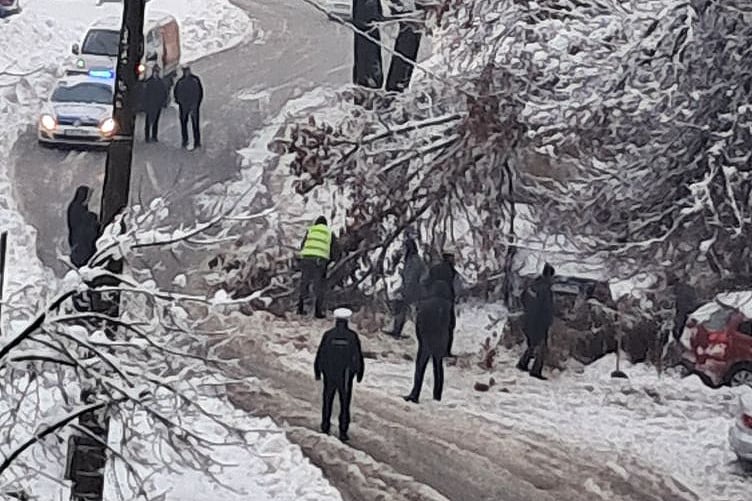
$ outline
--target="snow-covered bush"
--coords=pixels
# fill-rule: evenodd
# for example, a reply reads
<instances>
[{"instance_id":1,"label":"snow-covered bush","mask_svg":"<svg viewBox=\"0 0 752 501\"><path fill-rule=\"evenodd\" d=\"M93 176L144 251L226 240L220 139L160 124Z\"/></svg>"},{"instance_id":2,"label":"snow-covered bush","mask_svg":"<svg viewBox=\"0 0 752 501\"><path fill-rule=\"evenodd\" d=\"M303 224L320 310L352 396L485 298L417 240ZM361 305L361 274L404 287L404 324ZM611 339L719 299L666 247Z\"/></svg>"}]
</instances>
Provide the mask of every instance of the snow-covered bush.
<instances>
[{"instance_id":1,"label":"snow-covered bush","mask_svg":"<svg viewBox=\"0 0 752 501\"><path fill-rule=\"evenodd\" d=\"M192 227L173 229L168 225L169 207L159 198L147 208L132 207L106 229L88 266L68 274L58 295L27 324L14 323L14 330L0 336L0 424L1 441L0 492L28 490L32 480L38 488L40 474L60 483L68 433L90 434L78 419L95 411L117 420L122 428L122 446L115 457L129 473L127 477L132 492L154 495L155 488L130 465L148 464L157 469L185 466L209 472L211 441L182 421L185 412L199 412L221 424L221 416L215 416L197 404L190 378L214 372L221 362L206 344L207 336L222 324L213 309L261 298L261 293L233 301L220 292L211 297L158 286L152 275L153 267L143 268L142 255L148 249L180 251L185 245L211 249L234 237L228 220L264 217L225 210ZM156 466L142 444L159 444L171 461ZM108 272L107 262L122 260L125 272ZM120 306L107 310L100 306L117 298ZM95 306L81 306L81 299ZM173 287L186 281L178 278Z\"/></svg>"}]
</instances>

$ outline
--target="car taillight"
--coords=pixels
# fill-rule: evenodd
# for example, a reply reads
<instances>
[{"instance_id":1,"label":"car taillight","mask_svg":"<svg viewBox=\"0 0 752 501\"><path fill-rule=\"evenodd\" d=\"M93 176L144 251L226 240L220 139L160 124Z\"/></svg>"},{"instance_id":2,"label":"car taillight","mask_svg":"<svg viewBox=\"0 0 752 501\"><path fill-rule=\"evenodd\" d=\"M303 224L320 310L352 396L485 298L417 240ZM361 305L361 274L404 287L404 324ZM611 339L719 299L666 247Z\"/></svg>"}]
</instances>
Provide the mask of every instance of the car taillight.
<instances>
[{"instance_id":1,"label":"car taillight","mask_svg":"<svg viewBox=\"0 0 752 501\"><path fill-rule=\"evenodd\" d=\"M750 429L752 429L752 416L748 414L742 414L742 424L746 427Z\"/></svg>"}]
</instances>

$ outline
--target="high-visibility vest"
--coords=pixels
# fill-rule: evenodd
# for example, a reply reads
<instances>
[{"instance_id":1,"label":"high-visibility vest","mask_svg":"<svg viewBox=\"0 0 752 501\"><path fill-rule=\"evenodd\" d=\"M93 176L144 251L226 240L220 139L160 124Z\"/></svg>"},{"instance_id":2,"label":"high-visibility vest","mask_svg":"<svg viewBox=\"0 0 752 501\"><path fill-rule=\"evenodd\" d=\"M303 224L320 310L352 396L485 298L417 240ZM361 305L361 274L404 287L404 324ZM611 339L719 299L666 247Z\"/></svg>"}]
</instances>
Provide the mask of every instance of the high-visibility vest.
<instances>
[{"instance_id":1,"label":"high-visibility vest","mask_svg":"<svg viewBox=\"0 0 752 501\"><path fill-rule=\"evenodd\" d=\"M308 230L306 240L300 255L305 258L320 258L330 260L332 236L331 230L324 224L312 225Z\"/></svg>"}]
</instances>

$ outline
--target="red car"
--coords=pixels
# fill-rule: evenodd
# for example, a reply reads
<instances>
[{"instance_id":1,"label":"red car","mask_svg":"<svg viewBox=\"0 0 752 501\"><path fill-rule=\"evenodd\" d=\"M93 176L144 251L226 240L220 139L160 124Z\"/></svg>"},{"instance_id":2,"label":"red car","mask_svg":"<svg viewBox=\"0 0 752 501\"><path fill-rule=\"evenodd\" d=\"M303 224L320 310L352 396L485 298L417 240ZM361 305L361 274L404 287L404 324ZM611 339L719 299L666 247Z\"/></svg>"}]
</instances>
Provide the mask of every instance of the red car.
<instances>
[{"instance_id":1,"label":"red car","mask_svg":"<svg viewBox=\"0 0 752 501\"><path fill-rule=\"evenodd\" d=\"M726 384L733 386L747 385L752 386L752 292L720 293L714 301L703 306L691 314L686 324L681 340L685 349L684 362L689 369L701 376L703 380L714 386Z\"/></svg>"}]
</instances>

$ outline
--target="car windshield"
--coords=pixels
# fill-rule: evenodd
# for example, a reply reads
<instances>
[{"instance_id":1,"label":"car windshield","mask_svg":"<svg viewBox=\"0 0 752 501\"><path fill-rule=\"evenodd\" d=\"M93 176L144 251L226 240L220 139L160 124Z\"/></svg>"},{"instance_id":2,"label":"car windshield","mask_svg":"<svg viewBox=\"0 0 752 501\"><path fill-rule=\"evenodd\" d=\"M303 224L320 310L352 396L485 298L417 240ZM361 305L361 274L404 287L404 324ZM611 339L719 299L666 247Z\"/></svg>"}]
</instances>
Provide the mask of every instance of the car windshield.
<instances>
[{"instance_id":1,"label":"car windshield","mask_svg":"<svg viewBox=\"0 0 752 501\"><path fill-rule=\"evenodd\" d=\"M107 85L88 82L70 86L61 86L56 89L52 96L52 101L62 103L72 102L106 104L111 104L113 100L113 93L111 87Z\"/></svg>"},{"instance_id":2,"label":"car windshield","mask_svg":"<svg viewBox=\"0 0 752 501\"><path fill-rule=\"evenodd\" d=\"M119 46L119 31L96 29L88 32L82 46L81 50L82 54L98 55L105 56L117 57Z\"/></svg>"},{"instance_id":3,"label":"car windshield","mask_svg":"<svg viewBox=\"0 0 752 501\"><path fill-rule=\"evenodd\" d=\"M724 330L727 324L728 320L730 316L733 312L726 308L721 308L716 311L710 315L710 316L703 324L706 329L710 331L720 331Z\"/></svg>"}]
</instances>

